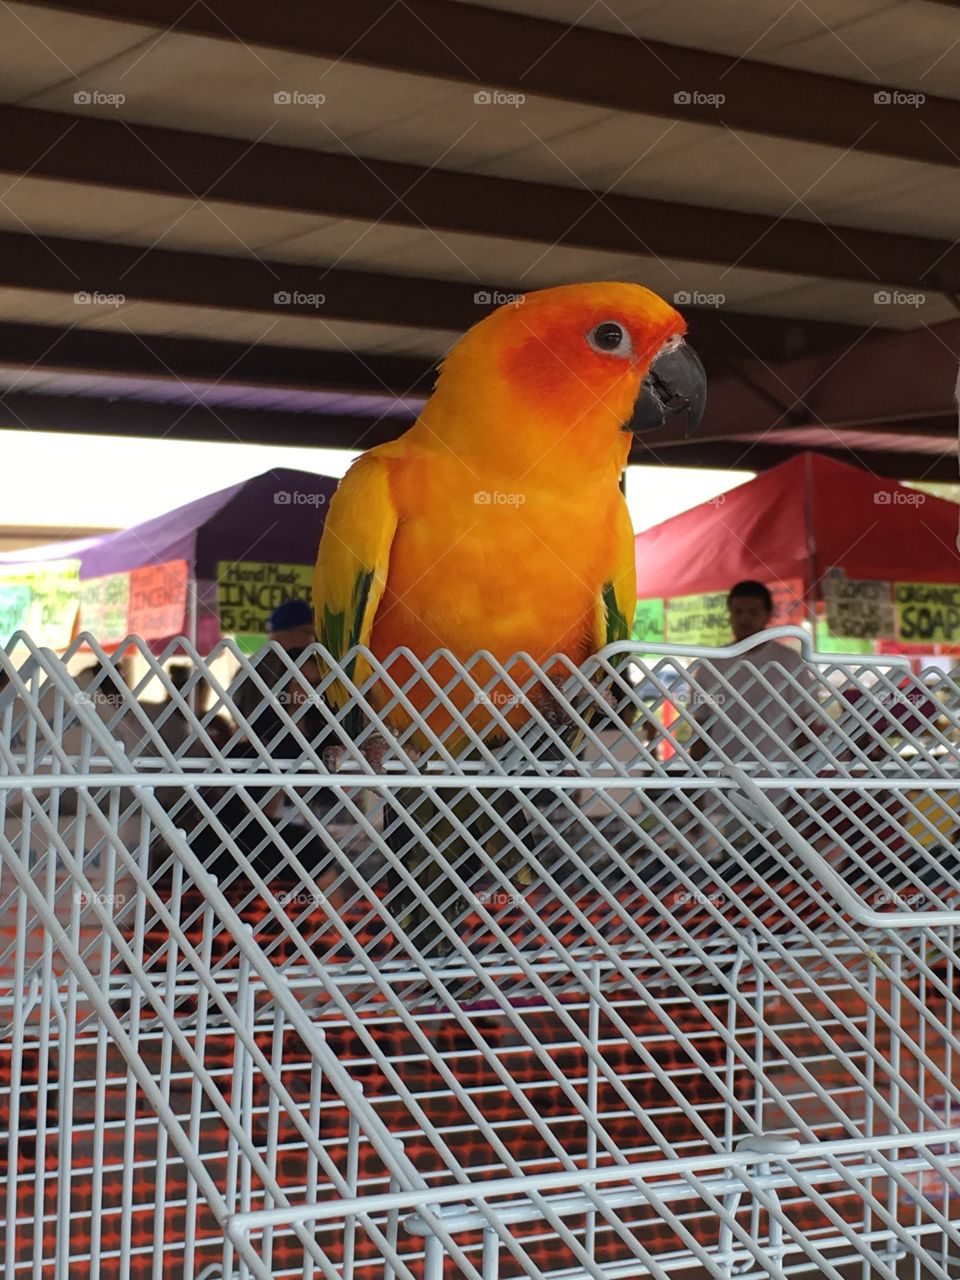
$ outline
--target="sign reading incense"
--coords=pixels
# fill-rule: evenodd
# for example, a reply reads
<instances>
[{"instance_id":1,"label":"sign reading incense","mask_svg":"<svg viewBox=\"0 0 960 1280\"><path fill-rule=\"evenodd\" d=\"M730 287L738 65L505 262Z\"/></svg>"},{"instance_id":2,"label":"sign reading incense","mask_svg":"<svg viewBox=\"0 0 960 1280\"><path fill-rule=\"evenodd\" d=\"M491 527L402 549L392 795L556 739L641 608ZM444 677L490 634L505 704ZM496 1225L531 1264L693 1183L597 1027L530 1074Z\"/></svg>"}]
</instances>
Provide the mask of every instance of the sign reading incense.
<instances>
[{"instance_id":1,"label":"sign reading incense","mask_svg":"<svg viewBox=\"0 0 960 1280\"><path fill-rule=\"evenodd\" d=\"M225 634L248 633L266 634L268 619L273 610L287 600L300 599L310 605L313 566L251 562L219 562L217 566L219 608L221 632Z\"/></svg>"},{"instance_id":2,"label":"sign reading incense","mask_svg":"<svg viewBox=\"0 0 960 1280\"><path fill-rule=\"evenodd\" d=\"M127 627L130 633L149 639L164 639L181 634L184 630L188 587L188 563L184 560L176 560L156 565L140 567L131 571L130 580Z\"/></svg>"}]
</instances>

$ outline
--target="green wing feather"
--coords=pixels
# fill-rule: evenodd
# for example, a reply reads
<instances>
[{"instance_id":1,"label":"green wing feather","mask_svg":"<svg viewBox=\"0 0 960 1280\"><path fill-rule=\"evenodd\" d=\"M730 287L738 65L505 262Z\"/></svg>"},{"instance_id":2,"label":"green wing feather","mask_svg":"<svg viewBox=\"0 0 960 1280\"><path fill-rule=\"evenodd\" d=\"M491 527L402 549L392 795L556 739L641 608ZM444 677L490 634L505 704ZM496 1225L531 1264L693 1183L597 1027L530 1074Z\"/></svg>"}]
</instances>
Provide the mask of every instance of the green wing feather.
<instances>
[{"instance_id":1,"label":"green wing feather","mask_svg":"<svg viewBox=\"0 0 960 1280\"><path fill-rule=\"evenodd\" d=\"M390 554L399 517L391 493L388 464L374 450L358 459L346 474L332 500L319 547L313 582L313 600L318 641L339 661L356 645L370 646L374 619L386 585ZM347 673L352 682L361 682L369 673L368 663L353 660ZM344 688L334 684L329 691L334 706L344 706L348 696Z\"/></svg>"}]
</instances>

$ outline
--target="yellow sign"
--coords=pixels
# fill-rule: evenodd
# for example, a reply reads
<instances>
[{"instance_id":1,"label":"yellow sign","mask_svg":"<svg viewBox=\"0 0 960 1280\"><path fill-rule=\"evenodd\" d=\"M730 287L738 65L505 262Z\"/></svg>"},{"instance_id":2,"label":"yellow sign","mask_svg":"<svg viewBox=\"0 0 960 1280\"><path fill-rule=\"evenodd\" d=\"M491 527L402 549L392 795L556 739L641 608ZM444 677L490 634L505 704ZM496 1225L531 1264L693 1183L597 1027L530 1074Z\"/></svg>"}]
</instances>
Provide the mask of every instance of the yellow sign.
<instances>
[{"instance_id":1,"label":"yellow sign","mask_svg":"<svg viewBox=\"0 0 960 1280\"><path fill-rule=\"evenodd\" d=\"M251 562L219 562L217 566L219 612L221 632L225 634L249 633L264 634L267 630L267 622L274 609L287 600L300 599L310 604L313 572L313 566Z\"/></svg>"},{"instance_id":2,"label":"yellow sign","mask_svg":"<svg viewBox=\"0 0 960 1280\"><path fill-rule=\"evenodd\" d=\"M666 627L667 640L672 643L711 647L728 645L733 641L727 607L727 591L673 598L667 600Z\"/></svg>"},{"instance_id":3,"label":"yellow sign","mask_svg":"<svg viewBox=\"0 0 960 1280\"><path fill-rule=\"evenodd\" d=\"M31 598L27 604L24 594L20 595L18 626L13 629L24 629L37 644L59 650L66 648L71 641L80 600L79 559L65 559L11 566L0 570L0 582L5 587L17 587L29 589Z\"/></svg>"},{"instance_id":4,"label":"yellow sign","mask_svg":"<svg viewBox=\"0 0 960 1280\"><path fill-rule=\"evenodd\" d=\"M926 644L955 644L960 642L960 585L919 583L896 583L895 588L897 638L903 643Z\"/></svg>"}]
</instances>

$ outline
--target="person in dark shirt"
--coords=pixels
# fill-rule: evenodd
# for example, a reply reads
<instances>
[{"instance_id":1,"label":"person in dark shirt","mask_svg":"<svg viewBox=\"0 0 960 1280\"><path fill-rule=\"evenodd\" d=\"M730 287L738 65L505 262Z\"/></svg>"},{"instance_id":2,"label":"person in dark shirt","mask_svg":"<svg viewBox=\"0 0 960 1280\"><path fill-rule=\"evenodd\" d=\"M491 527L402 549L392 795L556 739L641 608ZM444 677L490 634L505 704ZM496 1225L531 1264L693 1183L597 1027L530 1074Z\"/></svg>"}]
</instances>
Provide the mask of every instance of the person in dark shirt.
<instances>
[{"instance_id":1,"label":"person in dark shirt","mask_svg":"<svg viewBox=\"0 0 960 1280\"><path fill-rule=\"evenodd\" d=\"M249 724L251 732L267 744L283 727L275 699L284 693L296 677L291 675L285 655L272 646L277 645L295 663L305 647L313 644L315 639L312 613L309 605L301 600L287 600L275 609L268 620L268 636L272 643L254 656L253 665L260 678L270 691L272 696L265 695L257 683L242 669L227 692L236 709L236 717L243 736L249 736L241 718Z\"/></svg>"}]
</instances>

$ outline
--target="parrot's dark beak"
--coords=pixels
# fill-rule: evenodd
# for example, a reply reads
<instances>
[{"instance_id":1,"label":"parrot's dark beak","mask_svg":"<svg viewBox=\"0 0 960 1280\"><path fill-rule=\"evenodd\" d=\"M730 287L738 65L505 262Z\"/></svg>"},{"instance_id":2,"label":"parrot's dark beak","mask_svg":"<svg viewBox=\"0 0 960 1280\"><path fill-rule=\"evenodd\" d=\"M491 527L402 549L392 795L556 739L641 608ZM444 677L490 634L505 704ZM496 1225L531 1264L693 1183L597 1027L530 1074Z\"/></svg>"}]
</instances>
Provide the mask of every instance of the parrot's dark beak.
<instances>
[{"instance_id":1,"label":"parrot's dark beak","mask_svg":"<svg viewBox=\"0 0 960 1280\"><path fill-rule=\"evenodd\" d=\"M636 435L661 426L674 416L686 410L688 414L688 434L692 433L702 420L706 399L706 375L702 364L695 351L681 340L677 345L661 351L653 361L642 383L631 417L623 429Z\"/></svg>"}]
</instances>

